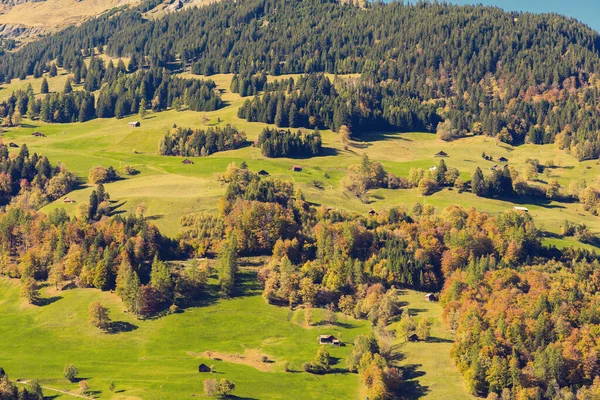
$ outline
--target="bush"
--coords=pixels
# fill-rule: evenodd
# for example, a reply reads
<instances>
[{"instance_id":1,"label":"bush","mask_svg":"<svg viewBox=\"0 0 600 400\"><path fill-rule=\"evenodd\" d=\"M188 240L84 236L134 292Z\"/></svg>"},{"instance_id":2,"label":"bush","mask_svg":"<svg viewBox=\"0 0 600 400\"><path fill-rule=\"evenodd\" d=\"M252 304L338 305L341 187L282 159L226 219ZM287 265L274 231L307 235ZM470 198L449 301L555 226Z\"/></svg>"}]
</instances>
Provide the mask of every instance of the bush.
<instances>
[{"instance_id":1,"label":"bush","mask_svg":"<svg viewBox=\"0 0 600 400\"><path fill-rule=\"evenodd\" d=\"M64 366L64 373L63 371L64 376L68 381L73 382L74 382L78 373L78 370L76 366L72 364L71 364Z\"/></svg>"}]
</instances>

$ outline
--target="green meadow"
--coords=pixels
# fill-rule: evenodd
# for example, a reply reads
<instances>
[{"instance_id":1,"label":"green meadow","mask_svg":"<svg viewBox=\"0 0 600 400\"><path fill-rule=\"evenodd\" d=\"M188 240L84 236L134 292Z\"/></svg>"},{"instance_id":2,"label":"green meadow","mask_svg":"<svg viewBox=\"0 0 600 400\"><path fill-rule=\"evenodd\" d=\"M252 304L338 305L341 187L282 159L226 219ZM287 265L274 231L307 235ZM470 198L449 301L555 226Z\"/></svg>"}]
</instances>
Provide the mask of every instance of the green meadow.
<instances>
[{"instance_id":1,"label":"green meadow","mask_svg":"<svg viewBox=\"0 0 600 400\"><path fill-rule=\"evenodd\" d=\"M351 350L351 345L330 350L337 363L334 373L321 376L302 373L302 363L312 360L318 348L316 338L320 333L333 333L350 345L355 336L370 331L369 323L338 316L338 324L332 327L321 324L308 328L303 325L303 309L291 310L266 304L259 292L253 270L245 270L244 294L231 299L218 298L215 281L202 305L169 316L141 321L128 313L116 294L90 289L81 289L58 292L48 287L41 292L49 304L38 308L19 298L19 282L0 278L0 336L8 345L0 354L0 363L13 379L40 379L45 387L66 391L77 389L61 376L64 365L73 362L79 369L81 378L87 379L95 397L110 399L180 399L203 395L202 381L210 375L198 373L198 364L214 365L216 378L224 377L236 382L236 396L249 399L360 399L361 385L358 376L344 371L344 360ZM434 205L438 211L454 203L495 214L511 209L518 204L445 189L425 198L415 190L372 190L371 204L364 204L343 188L341 182L349 165L358 164L363 153L382 163L387 171L406 177L412 167L429 168L440 161L433 155L441 150L447 152L446 165L460 169L462 177L468 180L478 165L486 174L495 163L482 159L482 151L496 159L505 156L514 167L522 171L528 158L537 158L543 164L552 159L556 167L533 184L545 185L550 178L557 178L564 188L573 180L585 178L589 184L597 186L600 166L596 161L579 162L552 145L512 147L485 137L471 137L447 143L428 133L374 133L345 147L335 132L323 131L323 155L308 159L268 159L252 146L193 159L194 165L184 165L182 157L164 157L157 154L159 140L173 125L196 128L230 123L245 131L249 140L254 141L266 124L250 123L237 117L237 109L246 100L228 90L232 75L212 75L228 106L215 112L168 111L149 114L138 128L127 127L129 122L138 120L137 115L122 119L96 119L85 123L51 124L24 119L22 127L3 130L3 143L15 142L48 157L52 163L62 163L86 182L89 169L95 165L114 166L124 178L105 186L118 205L116 213L130 213L143 206L145 215L167 236L177 237L181 216L201 211L216 212L224 189L216 178L231 163L246 162L252 171L266 170L275 178L291 181L302 190L309 202L363 213L398 206L411 207L415 202ZM429 342L397 343L406 380L404 388L407 398L454 399L468 398L459 374L449 356L453 335L442 326L440 305L427 302L421 292L405 291L400 294L412 314L433 320L432 338ZM518 205L527 207L541 230L548 233L546 243L558 246L586 246L558 235L565 220L587 224L593 233L600 234L600 220L593 218L577 203L540 202L524 199ZM87 321L87 306L97 299L110 308L112 318L124 328L120 333L106 334L91 328ZM84 183L68 196L77 202L69 205L61 199L44 207L43 213L62 206L73 215L78 204L87 202L93 188ZM14 90L25 89L30 82L38 95L42 79L28 79L0 87L0 98L7 98ZM67 77L64 73L49 80L51 90L62 90ZM127 177L123 171L127 164L141 173ZM47 389L47 396L70 397ZM302 165L302 172L292 172L292 165ZM107 388L112 380L117 387L114 393ZM32 137L34 131L43 132L47 137ZM315 311L317 322L322 318L321 311Z\"/></svg>"},{"instance_id":2,"label":"green meadow","mask_svg":"<svg viewBox=\"0 0 600 400\"><path fill-rule=\"evenodd\" d=\"M108 192L119 201L121 213L135 211L141 203L146 213L166 235L177 236L180 216L189 213L216 210L219 198L224 191L215 176L223 172L229 163L246 162L251 170L266 169L273 177L294 182L310 202L362 212L372 209L379 210L402 205L409 207L416 202L433 205L440 210L451 204L458 204L495 214L511 208L516 204L500 200L480 198L468 193L444 190L427 197L420 196L416 190L376 190L371 193L371 204L364 204L344 189L340 183L348 166L358 162L364 152L372 159L382 162L386 170L400 176L407 176L410 169L417 167L427 169L439 162L434 156L439 150L448 153L446 165L460 169L462 178L468 179L478 165L486 174L495 163L481 158L483 151L495 159L506 157L517 170L522 171L528 158L537 158L543 165L551 159L556 166L532 184L544 186L550 178L556 178L565 189L572 180L585 178L588 184L597 186L600 167L597 161L580 162L552 145L525 145L513 147L486 137L470 137L448 143L438 140L435 135L424 133L374 133L345 148L335 132L323 131L324 155L308 159L269 159L261 155L260 150L252 146L194 159L194 165L182 165L183 158L157 156L159 139L174 125L197 128L230 123L245 131L250 142L255 140L266 124L248 122L237 117L237 108L246 100L228 90L232 74L210 76L217 84L228 106L215 112L167 111L148 115L139 128L129 128L126 123L139 119L136 115L123 119L97 119L85 123L49 124L25 119L22 127L4 130L4 142L26 143L30 149L48 156L52 162L62 162L85 181L89 169L95 165L113 166L121 171L126 164L139 170L141 174L107 185ZM565 220L587 224L593 233L600 233L600 221L591 217L579 204L520 199L518 205L528 207L541 229L551 234L548 243L562 247L569 245L585 246L571 239L555 238ZM40 78L16 82L0 89L0 98L9 96L13 90L25 88L30 82L37 93L41 84ZM79 202L86 202L93 188L84 186L68 196ZM49 79L51 91L61 89L66 79L65 74ZM76 204L65 204L60 200L44 208L66 207L69 212L74 212ZM42 131L47 136L42 138L30 136L35 131ZM302 165L303 172L291 172L292 165ZM315 188L314 181L322 182L323 189ZM183 74L192 80L198 76ZM201 123L205 115L209 122Z\"/></svg>"}]
</instances>

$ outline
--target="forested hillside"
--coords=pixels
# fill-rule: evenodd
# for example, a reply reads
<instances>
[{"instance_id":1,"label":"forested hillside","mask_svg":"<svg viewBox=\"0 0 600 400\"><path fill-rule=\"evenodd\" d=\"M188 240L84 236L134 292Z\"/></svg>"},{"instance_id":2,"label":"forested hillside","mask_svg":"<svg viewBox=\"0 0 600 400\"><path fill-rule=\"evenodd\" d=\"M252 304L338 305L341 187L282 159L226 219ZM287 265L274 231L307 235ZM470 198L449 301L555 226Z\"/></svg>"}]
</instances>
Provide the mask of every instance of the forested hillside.
<instances>
[{"instance_id":1,"label":"forested hillside","mask_svg":"<svg viewBox=\"0 0 600 400\"><path fill-rule=\"evenodd\" d=\"M363 8L326 1L251 0L240 4L229 1L167 15L163 19L145 20L141 14L153 6L151 1L138 9L109 14L30 45L0 59L0 75L4 81L47 70L54 61L60 66L75 70L88 49L106 47L107 55L133 57L132 71L141 66L187 68L202 74L234 72L247 76L264 71L270 74L327 72L336 74L362 73L361 79L349 89L336 93L347 106L339 112L338 123L328 124L333 130L344 124L355 124L358 132L368 129L361 124L365 119L360 113L368 109L380 127L402 127L435 131L448 140L471 133L495 136L507 143L556 143L580 160L599 157L600 149L597 132L600 128L597 100L600 94L598 81L600 36L596 32L573 20L561 16L511 13L488 7L461 7L443 4L368 4ZM325 110L316 111L319 121L331 121L333 116ZM436 119L422 109L426 105L439 110ZM426 119L414 116L426 113ZM335 99L325 98L325 105Z\"/></svg>"},{"instance_id":2,"label":"forested hillside","mask_svg":"<svg viewBox=\"0 0 600 400\"><path fill-rule=\"evenodd\" d=\"M36 346L50 348L66 329L79 331L87 310L94 335L76 333L84 340L154 337L165 342L143 355L147 371L130 372L142 355L114 362L121 352L93 345L102 363L81 364L102 399L113 395L116 375L124 397L163 396L162 375L184 378L164 390L171 399L198 395L230 397L238 381L238 398L420 398L431 393L439 398L486 397L493 400L597 399L600 392L600 273L600 221L600 162L587 160L600 158L600 35L577 21L561 16L505 12L498 8L419 2L415 4L321 0L231 0L157 15L167 4L150 0L136 8L115 10L0 56L0 272L3 286L19 279L22 301L1 297L0 304L11 304L13 320L32 310L54 322ZM18 380L41 396L42 386L29 375L43 369L42 380L56 385L57 361L50 362L42 355ZM27 390L11 383L0 367L0 399L27 398ZM31 350L22 346L7 357L13 372ZM76 313L64 304L84 304L70 294L95 300ZM112 301L112 315L137 323L110 320L109 309L96 299ZM118 365L119 371L100 371L97 365ZM67 341L73 358L82 360L76 346ZM149 330L168 319L168 331ZM79 394L93 395L83 378Z\"/></svg>"}]
</instances>

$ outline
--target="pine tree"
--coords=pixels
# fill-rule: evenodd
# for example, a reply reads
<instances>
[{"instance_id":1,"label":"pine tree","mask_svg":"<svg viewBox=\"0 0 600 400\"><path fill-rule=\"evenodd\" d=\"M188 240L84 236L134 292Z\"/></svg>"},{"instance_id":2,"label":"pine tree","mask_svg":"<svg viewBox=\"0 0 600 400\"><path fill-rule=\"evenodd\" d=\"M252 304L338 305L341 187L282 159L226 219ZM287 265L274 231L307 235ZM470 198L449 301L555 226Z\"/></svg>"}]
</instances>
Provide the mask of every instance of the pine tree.
<instances>
[{"instance_id":1,"label":"pine tree","mask_svg":"<svg viewBox=\"0 0 600 400\"><path fill-rule=\"evenodd\" d=\"M95 190L91 193L90 198L88 212L88 219L89 221L93 221L96 217L97 212L99 203L97 194Z\"/></svg>"},{"instance_id":2,"label":"pine tree","mask_svg":"<svg viewBox=\"0 0 600 400\"><path fill-rule=\"evenodd\" d=\"M165 262L159 260L157 256L155 256L151 270L151 277L150 284L157 293L159 302L164 303L169 303L173 301L173 282L170 270L168 266Z\"/></svg>"},{"instance_id":3,"label":"pine tree","mask_svg":"<svg viewBox=\"0 0 600 400\"><path fill-rule=\"evenodd\" d=\"M217 266L219 284L221 287L222 292L229 296L234 292L237 270L237 250L236 235L231 232L221 245L218 256L218 268Z\"/></svg>"},{"instance_id":4,"label":"pine tree","mask_svg":"<svg viewBox=\"0 0 600 400\"><path fill-rule=\"evenodd\" d=\"M64 90L64 94L67 94L72 93L73 90L71 85L71 81L72 80L68 79L67 80L65 83Z\"/></svg>"},{"instance_id":5,"label":"pine tree","mask_svg":"<svg viewBox=\"0 0 600 400\"><path fill-rule=\"evenodd\" d=\"M136 306L140 290L140 281L138 276L128 261L124 259L119 268L116 281L116 294L119 296L130 311L136 312Z\"/></svg>"},{"instance_id":6,"label":"pine tree","mask_svg":"<svg viewBox=\"0 0 600 400\"><path fill-rule=\"evenodd\" d=\"M144 99L143 98L140 102L138 114L140 119L142 120L146 118L147 113L146 106L146 100Z\"/></svg>"},{"instance_id":7,"label":"pine tree","mask_svg":"<svg viewBox=\"0 0 600 400\"><path fill-rule=\"evenodd\" d=\"M40 92L43 94L48 94L49 92L49 87L47 79L44 77L42 81L41 86Z\"/></svg>"},{"instance_id":8,"label":"pine tree","mask_svg":"<svg viewBox=\"0 0 600 400\"><path fill-rule=\"evenodd\" d=\"M58 73L58 72L57 68L55 64L51 64L53 65L50 67L49 76L52 77L56 77Z\"/></svg>"},{"instance_id":9,"label":"pine tree","mask_svg":"<svg viewBox=\"0 0 600 400\"><path fill-rule=\"evenodd\" d=\"M485 192L485 180L482 172L480 168L478 167L477 167L471 181L472 192L478 196L483 196Z\"/></svg>"}]
</instances>

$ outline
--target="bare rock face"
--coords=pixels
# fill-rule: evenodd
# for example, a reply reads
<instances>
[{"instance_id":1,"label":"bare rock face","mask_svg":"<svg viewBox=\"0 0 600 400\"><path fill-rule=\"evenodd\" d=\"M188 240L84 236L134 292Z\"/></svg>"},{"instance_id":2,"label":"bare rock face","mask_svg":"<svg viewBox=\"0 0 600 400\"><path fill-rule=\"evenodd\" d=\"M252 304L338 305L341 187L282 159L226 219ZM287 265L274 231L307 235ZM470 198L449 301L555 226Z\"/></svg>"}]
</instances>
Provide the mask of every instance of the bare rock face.
<instances>
[{"instance_id":1,"label":"bare rock face","mask_svg":"<svg viewBox=\"0 0 600 400\"><path fill-rule=\"evenodd\" d=\"M34 39L45 35L46 33L44 30L38 27L29 27L24 25L18 24L0 24L0 39L11 39L20 40L24 38Z\"/></svg>"}]
</instances>

